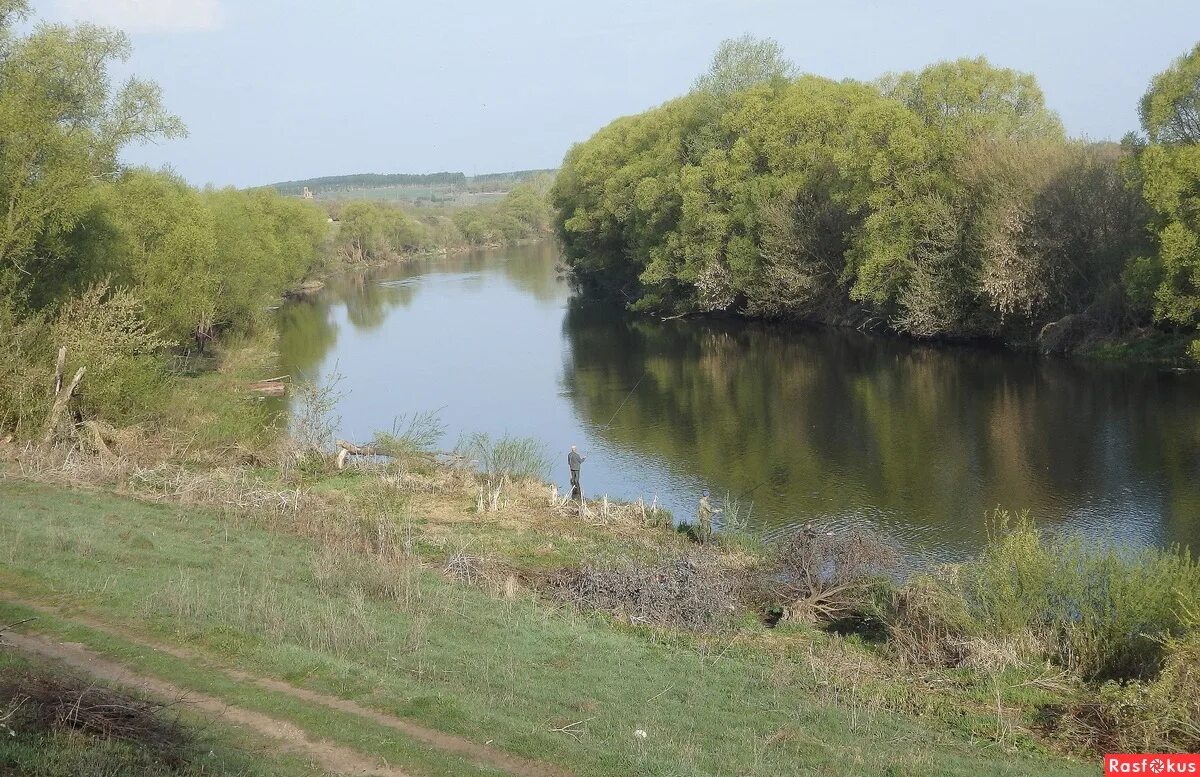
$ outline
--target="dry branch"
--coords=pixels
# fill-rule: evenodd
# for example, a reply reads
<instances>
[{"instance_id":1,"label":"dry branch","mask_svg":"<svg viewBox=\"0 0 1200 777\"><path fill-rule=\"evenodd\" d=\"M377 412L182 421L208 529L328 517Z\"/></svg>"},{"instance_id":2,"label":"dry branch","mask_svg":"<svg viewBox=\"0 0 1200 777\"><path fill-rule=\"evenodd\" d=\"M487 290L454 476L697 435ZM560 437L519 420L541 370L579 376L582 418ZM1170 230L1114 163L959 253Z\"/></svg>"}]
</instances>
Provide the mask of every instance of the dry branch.
<instances>
[{"instance_id":1,"label":"dry branch","mask_svg":"<svg viewBox=\"0 0 1200 777\"><path fill-rule=\"evenodd\" d=\"M15 707L14 721L25 729L58 730L73 730L110 740L124 741L146 751L168 766L182 767L194 749L194 734L173 715L166 714L173 705L159 703L93 684L74 675L25 670L7 673L0 681L0 704Z\"/></svg>"},{"instance_id":2,"label":"dry branch","mask_svg":"<svg viewBox=\"0 0 1200 777\"><path fill-rule=\"evenodd\" d=\"M43 448L48 448L53 442L62 417L66 410L70 400L86 372L86 367L80 367L68 385L64 389L62 382L66 356L66 348L59 348L56 364L56 374L54 384L54 397L52 407L47 419L42 442Z\"/></svg>"}]
</instances>

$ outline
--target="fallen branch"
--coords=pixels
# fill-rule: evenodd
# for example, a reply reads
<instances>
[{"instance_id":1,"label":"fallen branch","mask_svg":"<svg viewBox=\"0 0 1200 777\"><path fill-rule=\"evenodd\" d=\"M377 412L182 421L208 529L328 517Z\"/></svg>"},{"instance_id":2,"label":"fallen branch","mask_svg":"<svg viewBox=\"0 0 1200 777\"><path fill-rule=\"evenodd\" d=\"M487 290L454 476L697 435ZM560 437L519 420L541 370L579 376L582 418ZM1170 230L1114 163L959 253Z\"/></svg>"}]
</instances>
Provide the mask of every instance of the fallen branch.
<instances>
[{"instance_id":1,"label":"fallen branch","mask_svg":"<svg viewBox=\"0 0 1200 777\"><path fill-rule=\"evenodd\" d=\"M336 441L338 449L336 464L338 470L344 469L347 460L349 456L369 456L388 455L369 445L359 445L340 439Z\"/></svg>"},{"instance_id":2,"label":"fallen branch","mask_svg":"<svg viewBox=\"0 0 1200 777\"><path fill-rule=\"evenodd\" d=\"M566 733L578 740L581 732L577 731L575 728L595 718L588 718L567 724L561 727L551 728L548 730L552 733Z\"/></svg>"}]
</instances>

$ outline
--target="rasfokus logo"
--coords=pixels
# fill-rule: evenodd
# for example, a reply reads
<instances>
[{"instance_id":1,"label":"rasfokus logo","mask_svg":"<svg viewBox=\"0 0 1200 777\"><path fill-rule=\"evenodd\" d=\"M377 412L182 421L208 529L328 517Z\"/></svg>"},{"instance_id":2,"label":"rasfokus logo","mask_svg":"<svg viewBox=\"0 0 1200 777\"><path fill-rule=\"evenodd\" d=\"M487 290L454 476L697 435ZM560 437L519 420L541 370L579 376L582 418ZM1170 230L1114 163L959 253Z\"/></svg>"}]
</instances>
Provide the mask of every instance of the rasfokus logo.
<instances>
[{"instance_id":1,"label":"rasfokus logo","mask_svg":"<svg viewBox=\"0 0 1200 777\"><path fill-rule=\"evenodd\" d=\"M1200 775L1200 755L1174 754L1108 754L1104 758L1106 776L1111 775Z\"/></svg>"}]
</instances>

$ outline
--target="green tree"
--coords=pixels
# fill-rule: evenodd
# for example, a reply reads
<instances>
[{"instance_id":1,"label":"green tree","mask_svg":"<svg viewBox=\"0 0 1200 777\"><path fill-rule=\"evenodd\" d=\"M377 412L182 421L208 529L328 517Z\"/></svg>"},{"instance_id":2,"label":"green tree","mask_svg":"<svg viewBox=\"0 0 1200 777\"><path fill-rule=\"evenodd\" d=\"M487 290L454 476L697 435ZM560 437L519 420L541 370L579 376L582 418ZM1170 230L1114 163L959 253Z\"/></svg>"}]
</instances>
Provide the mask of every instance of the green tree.
<instances>
[{"instance_id":1,"label":"green tree","mask_svg":"<svg viewBox=\"0 0 1200 777\"><path fill-rule=\"evenodd\" d=\"M129 143L183 134L182 123L162 108L158 86L133 78L114 91L110 83L109 66L129 58L129 42L122 33L90 25L66 26L41 24L22 37L14 26L28 16L28 5L22 0L4 0L0 5L0 143L0 253L0 292L36 294L38 284L55 283L67 237L79 225L92 206L90 184L116 174L119 151Z\"/></svg>"},{"instance_id":2,"label":"green tree","mask_svg":"<svg viewBox=\"0 0 1200 777\"><path fill-rule=\"evenodd\" d=\"M1134 263L1131 277L1144 278L1152 272L1151 262L1160 268L1161 280L1155 293L1155 315L1161 322L1188 327L1200 324L1200 47L1199 43L1190 53L1177 59L1168 69L1154 78L1140 105L1141 123L1148 142L1140 149L1138 165L1143 194L1156 215L1155 230L1159 251L1156 260L1139 260Z\"/></svg>"},{"instance_id":3,"label":"green tree","mask_svg":"<svg viewBox=\"0 0 1200 777\"><path fill-rule=\"evenodd\" d=\"M727 39L720 44L710 63L709 70L695 81L692 90L724 97L760 84L790 79L795 76L795 67L784 55L782 47L772 39L759 39L747 34L735 39Z\"/></svg>"},{"instance_id":4,"label":"green tree","mask_svg":"<svg viewBox=\"0 0 1200 777\"><path fill-rule=\"evenodd\" d=\"M619 118L568 152L550 194L557 229L573 279L586 293L616 296L634 309L664 312L723 311L752 316L879 324L920 337L995 337L1029 341L1047 323L1068 313L1104 311L1104 320L1125 318L1119 280L1123 258L1138 247L1145 216L1138 197L1121 186L1122 151L1069 142L1032 76L974 59L939 63L914 73L888 76L873 84L791 75L775 45L745 39L725 43L694 91L641 114Z\"/></svg>"},{"instance_id":5,"label":"green tree","mask_svg":"<svg viewBox=\"0 0 1200 777\"><path fill-rule=\"evenodd\" d=\"M107 216L119 237L112 248L115 254L109 265L120 267L113 277L138 288L153 326L172 342L179 342L196 334L210 334L217 321L222 268L217 263L213 216L198 193L175 174L133 170L103 189L107 203Z\"/></svg>"}]
</instances>

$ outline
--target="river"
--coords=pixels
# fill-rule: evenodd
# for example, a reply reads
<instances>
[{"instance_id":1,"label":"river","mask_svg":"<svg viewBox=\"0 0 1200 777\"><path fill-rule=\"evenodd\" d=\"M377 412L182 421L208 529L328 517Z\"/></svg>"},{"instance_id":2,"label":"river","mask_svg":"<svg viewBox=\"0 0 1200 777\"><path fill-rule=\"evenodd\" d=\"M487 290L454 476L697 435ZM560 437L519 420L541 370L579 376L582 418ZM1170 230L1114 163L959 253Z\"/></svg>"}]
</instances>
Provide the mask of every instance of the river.
<instances>
[{"instance_id":1,"label":"river","mask_svg":"<svg viewBox=\"0 0 1200 777\"><path fill-rule=\"evenodd\" d=\"M977 549L987 536L987 513L998 506L1027 511L1044 527L1076 529L1092 537L1131 546L1185 544L1200 549L1200 376L1146 368L1100 366L977 347L922 344L847 331L728 321L655 321L580 301L556 272L556 248L542 244L411 263L336 277L316 296L286 304L279 312L281 370L294 376L341 375L340 435L364 442L399 416L437 410L448 431L443 448L470 431L533 437L545 444L554 482L567 486L566 452L573 443L587 456L582 481L589 496L657 499L682 521L692 517L701 489L738 504L752 529L772 535L807 521L832 527L867 524L897 539L913 557L931 561L957 560Z\"/></svg>"}]
</instances>

